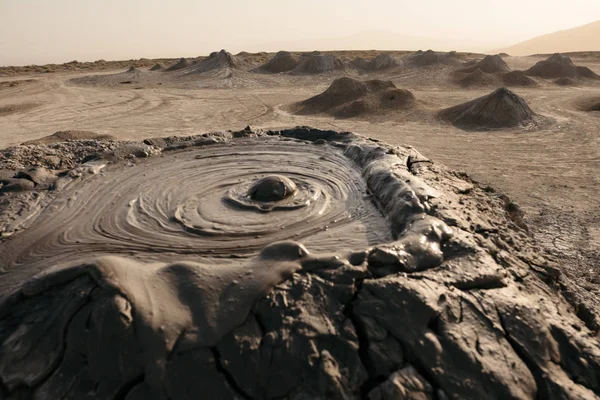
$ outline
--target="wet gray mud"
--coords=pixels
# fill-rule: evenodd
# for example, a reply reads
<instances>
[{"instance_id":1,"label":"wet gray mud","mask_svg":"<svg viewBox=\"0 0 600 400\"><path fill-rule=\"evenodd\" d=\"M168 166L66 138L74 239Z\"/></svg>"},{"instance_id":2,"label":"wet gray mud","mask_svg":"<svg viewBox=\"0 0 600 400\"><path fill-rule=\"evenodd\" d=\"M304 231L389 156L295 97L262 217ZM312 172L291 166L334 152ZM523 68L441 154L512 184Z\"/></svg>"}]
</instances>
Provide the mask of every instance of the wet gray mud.
<instances>
[{"instance_id":1,"label":"wet gray mud","mask_svg":"<svg viewBox=\"0 0 600 400\"><path fill-rule=\"evenodd\" d=\"M20 192L3 193L16 206L3 213L0 252L5 272L0 278L0 397L8 399L360 399L592 399L600 393L600 347L595 316L583 315L557 291L560 273L538 248L515 214L507 211L505 199L426 159L412 148L393 147L352 134L301 127L282 131L240 131L181 138L154 139L97 154L78 167L58 173L54 180L37 171Z\"/></svg>"}]
</instances>

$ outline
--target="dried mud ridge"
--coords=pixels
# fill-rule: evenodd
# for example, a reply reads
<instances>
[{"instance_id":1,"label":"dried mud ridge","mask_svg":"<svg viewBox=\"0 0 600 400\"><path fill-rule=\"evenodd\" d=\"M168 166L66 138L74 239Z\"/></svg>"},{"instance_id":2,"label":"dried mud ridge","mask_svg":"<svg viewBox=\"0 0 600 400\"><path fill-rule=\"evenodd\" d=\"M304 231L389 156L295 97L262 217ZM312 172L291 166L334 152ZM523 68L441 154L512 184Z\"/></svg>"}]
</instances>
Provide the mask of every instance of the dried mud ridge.
<instances>
[{"instance_id":1,"label":"dried mud ridge","mask_svg":"<svg viewBox=\"0 0 600 400\"><path fill-rule=\"evenodd\" d=\"M28 244L31 251L22 254L18 268L7 270L1 282L17 277L25 281L0 303L0 394L3 399L41 398L156 399L218 398L223 399L387 399L398 398L443 399L457 398L592 399L600 394L600 341L552 286L562 278L555 267L536 251L536 245L521 227L511 202L422 157L413 148L393 147L353 134L300 127L281 131L240 131L181 138L156 139L115 148L62 176L49 191L38 190L44 212L23 224L29 227L0 243L0 254L4 259ZM255 246L248 246L247 220L229 227L244 230L231 259L215 258L205 252L224 248L218 238L187 231L170 218L186 200L197 200L187 210L196 222L203 205L218 207L228 203L189 195L194 192L208 193L196 180L215 180L211 193L221 199L229 196L262 209L235 207L227 212L246 213L259 227L270 214L304 213L308 203L298 209L265 210L261 205L288 202L300 195L315 199L301 180L333 197L338 179L345 196L327 204L324 211L361 200L363 207L377 206L381 216L368 216L382 229L388 229L392 239L341 252L344 242L317 241L318 247L307 245L314 232L293 242L295 227ZM75 219L93 218L99 225L89 231L76 232L56 226L45 237L35 230L51 227L52 217L70 211ZM130 206L116 202L93 205L77 215L82 202L132 196L140 198ZM145 226L125 237L116 237L131 216ZM160 244L146 242L156 236L190 250L160 248ZM42 274L27 278L37 261ZM144 145L150 158L137 160ZM169 238L174 226L181 230L177 238ZM115 193L114 180L121 182L121 193ZM126 253L126 247L148 247ZM97 238L114 239L99 245ZM96 245L94 252L80 251ZM15 200L24 193L9 194Z\"/></svg>"}]
</instances>

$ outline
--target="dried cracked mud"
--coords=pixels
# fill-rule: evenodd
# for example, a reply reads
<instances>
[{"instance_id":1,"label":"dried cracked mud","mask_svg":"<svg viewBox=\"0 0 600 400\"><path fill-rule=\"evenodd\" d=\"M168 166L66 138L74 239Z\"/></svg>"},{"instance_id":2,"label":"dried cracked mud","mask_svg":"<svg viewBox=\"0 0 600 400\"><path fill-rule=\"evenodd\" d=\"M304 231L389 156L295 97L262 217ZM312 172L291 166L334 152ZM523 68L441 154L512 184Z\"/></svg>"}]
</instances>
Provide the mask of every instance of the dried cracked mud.
<instances>
[{"instance_id":1,"label":"dried cracked mud","mask_svg":"<svg viewBox=\"0 0 600 400\"><path fill-rule=\"evenodd\" d=\"M124 142L108 139L67 142L64 146L65 164L51 167L46 159L55 145L38 145L20 165L13 156L13 172L0 177L14 192L3 193L0 256L6 262L0 286L0 395L7 399L191 399L200 398L223 399L593 399L600 393L600 345L595 314L582 312L567 295L569 282L529 235L517 207L507 198L431 161L409 146L391 146L353 133L300 127L282 130L253 130Z\"/></svg>"}]
</instances>

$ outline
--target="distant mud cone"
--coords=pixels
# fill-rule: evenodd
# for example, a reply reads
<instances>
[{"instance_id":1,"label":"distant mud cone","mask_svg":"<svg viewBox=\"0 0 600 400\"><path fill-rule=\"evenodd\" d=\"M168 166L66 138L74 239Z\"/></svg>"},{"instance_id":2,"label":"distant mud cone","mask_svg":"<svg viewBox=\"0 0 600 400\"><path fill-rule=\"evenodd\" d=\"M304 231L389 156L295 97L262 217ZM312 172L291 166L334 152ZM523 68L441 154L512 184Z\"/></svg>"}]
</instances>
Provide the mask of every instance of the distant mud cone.
<instances>
[{"instance_id":1,"label":"distant mud cone","mask_svg":"<svg viewBox=\"0 0 600 400\"><path fill-rule=\"evenodd\" d=\"M187 67L191 64L190 63L187 59L183 58L179 58L181 59L175 64L171 66L166 69L167 72L174 71L186 68Z\"/></svg>"},{"instance_id":2,"label":"distant mud cone","mask_svg":"<svg viewBox=\"0 0 600 400\"><path fill-rule=\"evenodd\" d=\"M593 97L591 98L586 98L579 101L579 109L583 111L591 112L596 111L600 111L600 97Z\"/></svg>"},{"instance_id":3,"label":"distant mud cone","mask_svg":"<svg viewBox=\"0 0 600 400\"><path fill-rule=\"evenodd\" d=\"M341 60L332 55L326 54L322 54L318 52L312 52L302 57L295 68L292 71L293 74L315 74L335 71L338 70L342 70L344 66Z\"/></svg>"},{"instance_id":4,"label":"distant mud cone","mask_svg":"<svg viewBox=\"0 0 600 400\"><path fill-rule=\"evenodd\" d=\"M503 83L508 86L515 86L530 87L537 86L536 81L526 75L524 71L515 70L517 71L512 71L506 74L502 77Z\"/></svg>"},{"instance_id":5,"label":"distant mud cone","mask_svg":"<svg viewBox=\"0 0 600 400\"><path fill-rule=\"evenodd\" d=\"M458 61L458 57L456 52L451 52L447 53L443 52L436 52L432 50L428 50L424 52L420 50L415 53L409 57L409 63L414 66L420 66L443 65L455 65Z\"/></svg>"},{"instance_id":6,"label":"distant mud cone","mask_svg":"<svg viewBox=\"0 0 600 400\"><path fill-rule=\"evenodd\" d=\"M351 65L359 69L367 71L378 71L388 69L396 66L397 64L395 60L391 56L387 54L379 54L374 58L369 61L367 61L362 58L358 57L351 62Z\"/></svg>"},{"instance_id":7,"label":"distant mud cone","mask_svg":"<svg viewBox=\"0 0 600 400\"><path fill-rule=\"evenodd\" d=\"M416 103L416 99L410 91L398 88L390 81L372 80L363 82L347 77L343 77L335 80L325 92L304 101L295 104L293 108L296 114L312 114L325 113L333 115L339 118L350 118L365 114L375 114L391 110L407 109L413 107Z\"/></svg>"},{"instance_id":8,"label":"distant mud cone","mask_svg":"<svg viewBox=\"0 0 600 400\"><path fill-rule=\"evenodd\" d=\"M533 67L529 68L526 72L527 75L545 78L579 78L600 79L600 76L588 68L581 66L576 66L569 57L556 53L545 60L537 62Z\"/></svg>"},{"instance_id":9,"label":"distant mud cone","mask_svg":"<svg viewBox=\"0 0 600 400\"><path fill-rule=\"evenodd\" d=\"M150 71L161 71L165 69L163 65L159 63L156 64L150 68Z\"/></svg>"},{"instance_id":10,"label":"distant mud cone","mask_svg":"<svg viewBox=\"0 0 600 400\"><path fill-rule=\"evenodd\" d=\"M272 73L278 73L290 71L295 68L298 64L297 58L293 56L290 52L284 51L279 51L273 58L266 63L259 67L259 70Z\"/></svg>"},{"instance_id":11,"label":"distant mud cone","mask_svg":"<svg viewBox=\"0 0 600 400\"><path fill-rule=\"evenodd\" d=\"M457 82L460 86L465 87L477 87L494 86L498 84L497 80L495 76L491 74L483 72L481 69L478 68L473 71L458 79Z\"/></svg>"},{"instance_id":12,"label":"distant mud cone","mask_svg":"<svg viewBox=\"0 0 600 400\"><path fill-rule=\"evenodd\" d=\"M502 58L498 55L488 55L482 60L470 66L464 68L459 71L464 72L472 72L478 69L486 73L502 73L509 72L510 68Z\"/></svg>"},{"instance_id":13,"label":"distant mud cone","mask_svg":"<svg viewBox=\"0 0 600 400\"><path fill-rule=\"evenodd\" d=\"M577 86L578 84L577 80L573 78L567 77L562 77L564 78L559 78L553 81L553 83L559 86Z\"/></svg>"},{"instance_id":14,"label":"distant mud cone","mask_svg":"<svg viewBox=\"0 0 600 400\"><path fill-rule=\"evenodd\" d=\"M504 128L517 126L532 121L534 114L528 105L525 100L506 88L500 88L490 94L462 104L443 110L439 113L440 118L448 121L458 127L467 129Z\"/></svg>"},{"instance_id":15,"label":"distant mud cone","mask_svg":"<svg viewBox=\"0 0 600 400\"><path fill-rule=\"evenodd\" d=\"M202 73L212 71L226 70L230 70L237 69L242 63L234 56L230 53L224 50L222 50L218 52L213 52L208 58L193 65L188 69L188 73Z\"/></svg>"}]
</instances>

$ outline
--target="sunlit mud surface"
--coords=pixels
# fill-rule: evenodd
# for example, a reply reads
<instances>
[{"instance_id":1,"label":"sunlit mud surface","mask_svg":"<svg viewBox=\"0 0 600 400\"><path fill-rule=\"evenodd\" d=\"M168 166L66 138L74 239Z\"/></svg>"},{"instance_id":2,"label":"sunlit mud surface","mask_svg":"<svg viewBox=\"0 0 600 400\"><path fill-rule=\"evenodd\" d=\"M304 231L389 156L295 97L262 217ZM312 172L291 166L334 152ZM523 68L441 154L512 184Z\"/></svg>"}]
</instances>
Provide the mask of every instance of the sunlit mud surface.
<instances>
[{"instance_id":1,"label":"sunlit mud surface","mask_svg":"<svg viewBox=\"0 0 600 400\"><path fill-rule=\"evenodd\" d=\"M40 398L151 399L360 399L421 398L425 399L598 398L600 361L599 322L594 312L573 300L557 266L538 248L510 199L440 166L409 147L394 147L351 133L300 127L278 131L251 130L124 143L106 139L11 150L13 165L28 159L38 165L1 175L0 257L3 261L0 287L0 399ZM60 148L72 167L47 169L49 153ZM26 150L34 151L31 157L14 157Z\"/></svg>"}]
</instances>

